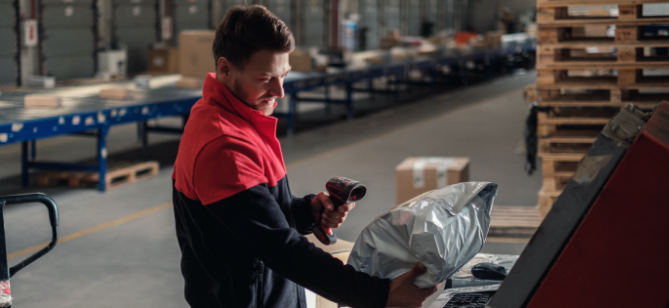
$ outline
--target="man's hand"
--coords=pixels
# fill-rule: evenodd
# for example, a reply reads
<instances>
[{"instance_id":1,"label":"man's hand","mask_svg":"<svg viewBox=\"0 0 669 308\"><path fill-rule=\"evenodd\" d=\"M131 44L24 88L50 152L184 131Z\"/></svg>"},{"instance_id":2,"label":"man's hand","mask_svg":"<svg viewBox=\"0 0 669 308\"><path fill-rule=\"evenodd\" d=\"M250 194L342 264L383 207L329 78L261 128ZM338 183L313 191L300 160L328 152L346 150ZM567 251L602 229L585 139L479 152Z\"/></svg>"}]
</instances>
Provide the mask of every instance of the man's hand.
<instances>
[{"instance_id":1,"label":"man's hand","mask_svg":"<svg viewBox=\"0 0 669 308\"><path fill-rule=\"evenodd\" d=\"M386 307L421 307L426 299L435 292L437 291L437 286L426 289L420 289L414 285L414 280L426 270L425 266L421 263L417 263L411 270L397 277L391 281Z\"/></svg>"},{"instance_id":2,"label":"man's hand","mask_svg":"<svg viewBox=\"0 0 669 308\"><path fill-rule=\"evenodd\" d=\"M319 215L322 219L322 225L331 228L338 228L344 221L346 219L347 213L355 207L355 203L350 203L341 205L334 211L334 205L329 198L329 194L326 192L320 192L311 202L311 209L315 219L315 221L318 221Z\"/></svg>"}]
</instances>

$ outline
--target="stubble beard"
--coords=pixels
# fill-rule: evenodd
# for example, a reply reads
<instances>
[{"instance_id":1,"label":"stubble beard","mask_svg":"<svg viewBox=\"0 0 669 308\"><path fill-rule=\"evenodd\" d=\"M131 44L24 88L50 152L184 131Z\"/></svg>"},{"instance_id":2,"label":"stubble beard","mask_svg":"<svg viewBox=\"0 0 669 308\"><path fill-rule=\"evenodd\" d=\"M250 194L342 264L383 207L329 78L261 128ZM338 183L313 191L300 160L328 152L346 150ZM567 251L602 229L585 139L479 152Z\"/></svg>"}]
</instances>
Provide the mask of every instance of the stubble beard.
<instances>
[{"instance_id":1,"label":"stubble beard","mask_svg":"<svg viewBox=\"0 0 669 308\"><path fill-rule=\"evenodd\" d=\"M252 109L261 111L264 115L269 116L273 113L274 105L270 105L260 104L253 105L246 101L245 98L248 97L247 93L242 89L241 84L237 78L234 84L233 91L232 89L232 94Z\"/></svg>"}]
</instances>

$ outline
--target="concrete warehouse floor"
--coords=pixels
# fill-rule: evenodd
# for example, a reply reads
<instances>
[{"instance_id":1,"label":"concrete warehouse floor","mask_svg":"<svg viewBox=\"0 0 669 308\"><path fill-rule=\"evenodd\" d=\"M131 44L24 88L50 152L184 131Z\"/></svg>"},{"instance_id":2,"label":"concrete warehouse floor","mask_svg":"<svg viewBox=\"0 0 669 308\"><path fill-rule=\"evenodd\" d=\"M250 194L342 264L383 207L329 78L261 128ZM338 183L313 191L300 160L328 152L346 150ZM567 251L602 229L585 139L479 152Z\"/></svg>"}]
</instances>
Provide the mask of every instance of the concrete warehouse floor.
<instances>
[{"instance_id":1,"label":"concrete warehouse floor","mask_svg":"<svg viewBox=\"0 0 669 308\"><path fill-rule=\"evenodd\" d=\"M522 97L522 87L534 81L534 73L507 77L430 97L408 104L393 105L390 109L357 118L350 122L340 122L299 132L291 140L281 137L291 188L296 196L323 190L325 182L332 176L340 175L359 180L368 186L368 193L341 228L335 231L339 238L354 242L361 230L373 219L394 206L394 167L407 156L467 156L471 158L470 179L499 183L499 192L495 205L535 206L541 183L541 173L529 177L523 170L524 161L522 135L527 106ZM0 195L41 191L53 197L59 205L61 240L54 250L17 274L11 280L15 307L187 307L182 295L183 281L179 271L180 253L176 242L171 204L171 165L163 162L160 175L102 193L92 189L38 188L21 189L19 185L19 145L0 147ZM28 256L31 248L51 239L46 209L38 203L5 208L5 224L10 266ZM38 142L38 158L53 160L77 160L93 157L95 140L78 137L60 137ZM134 125L112 128L109 140L109 151L120 156L137 155L137 144ZM176 154L177 136L161 136L151 135L151 156L166 156L161 159L169 162ZM483 247L483 252L519 254L524 247L523 241L503 243L491 240Z\"/></svg>"}]
</instances>

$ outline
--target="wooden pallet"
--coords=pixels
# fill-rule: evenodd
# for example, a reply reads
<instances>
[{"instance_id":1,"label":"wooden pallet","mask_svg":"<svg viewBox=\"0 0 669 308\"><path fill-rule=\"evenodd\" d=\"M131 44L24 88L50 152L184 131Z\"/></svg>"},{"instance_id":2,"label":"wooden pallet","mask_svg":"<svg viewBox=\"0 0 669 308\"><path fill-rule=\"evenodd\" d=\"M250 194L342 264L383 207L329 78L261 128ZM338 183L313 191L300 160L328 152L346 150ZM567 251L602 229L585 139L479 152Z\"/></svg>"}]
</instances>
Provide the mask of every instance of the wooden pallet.
<instances>
[{"instance_id":1,"label":"wooden pallet","mask_svg":"<svg viewBox=\"0 0 669 308\"><path fill-rule=\"evenodd\" d=\"M664 25L669 24L669 20L662 21L637 21L621 23L616 23L615 35L612 37L607 36L606 27L613 22L605 21L598 24L570 21L554 24L540 24L537 31L537 42L541 47L545 44L556 44L560 43L581 44L584 46L602 44L645 44L646 46L665 45L669 41L666 37L646 35L643 30L645 26L656 25Z\"/></svg>"},{"instance_id":2,"label":"wooden pallet","mask_svg":"<svg viewBox=\"0 0 669 308\"><path fill-rule=\"evenodd\" d=\"M537 69L537 86L551 85L560 86L590 86L613 87L617 86L623 88L631 86L639 86L645 88L664 89L669 88L669 75L663 75L649 76L643 75L643 68L634 68L600 69L594 69L563 68L541 68ZM645 68L669 68L669 61L666 67L651 66Z\"/></svg>"},{"instance_id":3,"label":"wooden pallet","mask_svg":"<svg viewBox=\"0 0 669 308\"><path fill-rule=\"evenodd\" d=\"M570 87L550 85L544 85L526 88L528 100L532 98L532 102L536 102L541 106L554 106L558 107L567 106L602 107L606 106L617 107L623 106L627 103L633 103L639 107L651 107L656 105L663 100L669 99L669 93L649 93L641 92L640 89L625 89L618 87L598 88L594 86L576 87Z\"/></svg>"},{"instance_id":4,"label":"wooden pallet","mask_svg":"<svg viewBox=\"0 0 669 308\"><path fill-rule=\"evenodd\" d=\"M490 225L489 236L520 237L531 237L542 222L543 217L538 209L534 207L508 206L493 206Z\"/></svg>"},{"instance_id":5,"label":"wooden pallet","mask_svg":"<svg viewBox=\"0 0 669 308\"><path fill-rule=\"evenodd\" d=\"M538 106L543 107L567 107L571 106L592 107L617 107L622 108L625 104L630 103L635 105L640 108L651 108L659 104L660 100L646 101L623 101L619 102L601 101L585 101L558 100L554 101L548 101L536 102ZM669 94L667 97L669 98Z\"/></svg>"},{"instance_id":6,"label":"wooden pallet","mask_svg":"<svg viewBox=\"0 0 669 308\"><path fill-rule=\"evenodd\" d=\"M538 202L537 209L544 218L552 206L557 200L562 191L551 191L542 189L538 194Z\"/></svg>"},{"instance_id":7,"label":"wooden pallet","mask_svg":"<svg viewBox=\"0 0 669 308\"><path fill-rule=\"evenodd\" d=\"M528 85L524 88L523 93L524 98L529 102L527 103L536 103L538 99L537 87L536 84L531 84L529 85Z\"/></svg>"},{"instance_id":8,"label":"wooden pallet","mask_svg":"<svg viewBox=\"0 0 669 308\"><path fill-rule=\"evenodd\" d=\"M552 175L556 173L573 173L575 172L582 157L575 155L543 155L542 160L542 175Z\"/></svg>"},{"instance_id":9,"label":"wooden pallet","mask_svg":"<svg viewBox=\"0 0 669 308\"><path fill-rule=\"evenodd\" d=\"M568 5L592 6L599 5L611 5L622 4L637 5L641 4L662 3L667 3L667 0L589 0L585 1L579 0L537 0L537 6L544 7L556 6L556 7Z\"/></svg>"},{"instance_id":10,"label":"wooden pallet","mask_svg":"<svg viewBox=\"0 0 669 308\"><path fill-rule=\"evenodd\" d=\"M606 124L615 114L619 112L620 108L616 107L593 107L573 106L571 107L559 107L551 108L549 112L542 112L538 114L538 119L539 123L564 124Z\"/></svg>"},{"instance_id":11,"label":"wooden pallet","mask_svg":"<svg viewBox=\"0 0 669 308\"><path fill-rule=\"evenodd\" d=\"M606 123L598 124L552 124L540 123L537 127L537 137L561 137L586 136L590 136L601 131L604 127Z\"/></svg>"},{"instance_id":12,"label":"wooden pallet","mask_svg":"<svg viewBox=\"0 0 669 308\"><path fill-rule=\"evenodd\" d=\"M669 67L669 56L645 56L644 52L644 48L648 47L659 48L668 48L669 44L665 44L661 46L643 45L645 46L632 46L624 45L585 47L582 46L572 47L565 43L566 46L554 45L541 46L537 48L537 68L590 69L594 68L601 69L607 69L628 68L641 69L650 67L655 68Z\"/></svg>"},{"instance_id":13,"label":"wooden pallet","mask_svg":"<svg viewBox=\"0 0 669 308\"><path fill-rule=\"evenodd\" d=\"M575 154L586 153L595 141L596 137L582 136L573 136L569 137L555 137L539 138L538 143L538 151L539 155L550 154L561 154L568 153Z\"/></svg>"},{"instance_id":14,"label":"wooden pallet","mask_svg":"<svg viewBox=\"0 0 669 308\"><path fill-rule=\"evenodd\" d=\"M549 113L538 112L537 136L547 138L560 138L548 140L549 144L554 141L564 143L587 143L599 134L603 128L611 119L619 109L615 107L605 107L601 108L595 107L579 107L574 108L566 107L555 108Z\"/></svg>"},{"instance_id":15,"label":"wooden pallet","mask_svg":"<svg viewBox=\"0 0 669 308\"><path fill-rule=\"evenodd\" d=\"M547 4L537 3L537 23L542 24L581 23L614 23L634 21L665 21L669 19L667 16L642 16L643 4L609 4L618 6L618 16L609 16L608 12L604 11L600 13L588 16L573 14L569 15L568 7L587 6L592 6L592 4L587 4L581 3L577 5L571 4Z\"/></svg>"},{"instance_id":16,"label":"wooden pallet","mask_svg":"<svg viewBox=\"0 0 669 308\"><path fill-rule=\"evenodd\" d=\"M604 90L599 90L577 89L573 90L565 89L548 89L544 87L537 87L536 84L530 84L524 88L523 95L529 103L534 103L541 107L571 107L575 106L586 107L613 107L622 108L626 103L631 103L641 108L651 108L659 104L661 101L669 98L669 93L663 94L642 94L637 90L608 89Z\"/></svg>"},{"instance_id":17,"label":"wooden pallet","mask_svg":"<svg viewBox=\"0 0 669 308\"><path fill-rule=\"evenodd\" d=\"M560 191L564 189L572 177L574 173L572 172L555 172L551 175L543 175L543 184L542 186L548 190L553 191Z\"/></svg>"},{"instance_id":18,"label":"wooden pallet","mask_svg":"<svg viewBox=\"0 0 669 308\"><path fill-rule=\"evenodd\" d=\"M542 171L543 185L546 190L555 191L559 191L564 188L577 169L578 165L584 154L578 153L555 154L551 153L547 154L540 154L542 162Z\"/></svg>"},{"instance_id":19,"label":"wooden pallet","mask_svg":"<svg viewBox=\"0 0 669 308\"><path fill-rule=\"evenodd\" d=\"M542 160L542 170L543 186L542 191L561 191L567 184L575 172L580 161L586 155L586 151L582 153L571 153L555 154L551 153L547 154L540 154L539 156Z\"/></svg>"},{"instance_id":20,"label":"wooden pallet","mask_svg":"<svg viewBox=\"0 0 669 308\"><path fill-rule=\"evenodd\" d=\"M105 177L106 189L114 188L146 178L157 175L159 171L159 164L156 160L138 163L122 162L109 162L107 172ZM67 183L70 188L95 187L99 181L99 174L95 172L59 171L42 172L38 176L38 186L43 187L47 187Z\"/></svg>"}]
</instances>

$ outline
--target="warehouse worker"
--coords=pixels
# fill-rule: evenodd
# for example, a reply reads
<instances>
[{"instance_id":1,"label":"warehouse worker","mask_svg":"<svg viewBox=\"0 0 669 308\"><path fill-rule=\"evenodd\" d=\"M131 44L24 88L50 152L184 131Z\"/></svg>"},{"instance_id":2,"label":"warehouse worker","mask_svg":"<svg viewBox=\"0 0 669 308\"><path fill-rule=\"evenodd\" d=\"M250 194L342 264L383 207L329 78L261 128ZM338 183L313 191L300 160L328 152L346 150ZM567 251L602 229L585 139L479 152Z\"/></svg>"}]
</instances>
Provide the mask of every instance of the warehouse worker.
<instances>
[{"instance_id":1,"label":"warehouse worker","mask_svg":"<svg viewBox=\"0 0 669 308\"><path fill-rule=\"evenodd\" d=\"M203 97L193 107L181 141L173 175L173 197L177 235L182 254L181 268L185 281L185 297L191 307L306 307L304 286L331 300L356 307L419 307L436 289L419 290L412 282L426 269L420 263L410 271L392 280L382 279L358 272L307 241L302 235L310 233L318 217L322 217L326 227L338 228L355 204L342 205L335 211L325 191L299 199L291 194L279 142L276 136L277 119L270 116L276 106L276 99L284 96L282 83L289 70L288 55L294 48L294 37L284 23L264 7L255 5L248 7L235 7L229 10L217 28L213 49L217 72L207 75L203 87Z\"/></svg>"}]
</instances>

